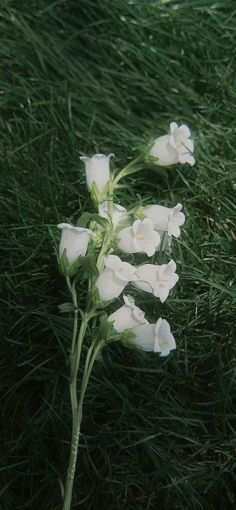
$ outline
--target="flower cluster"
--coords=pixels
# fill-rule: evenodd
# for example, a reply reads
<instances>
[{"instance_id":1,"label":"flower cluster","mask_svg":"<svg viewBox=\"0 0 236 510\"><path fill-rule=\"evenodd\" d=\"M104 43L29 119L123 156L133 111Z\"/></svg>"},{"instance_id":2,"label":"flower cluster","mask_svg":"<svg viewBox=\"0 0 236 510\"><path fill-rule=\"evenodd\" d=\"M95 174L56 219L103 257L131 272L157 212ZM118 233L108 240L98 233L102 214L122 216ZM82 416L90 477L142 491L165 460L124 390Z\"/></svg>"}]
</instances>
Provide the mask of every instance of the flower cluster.
<instances>
[{"instance_id":1,"label":"flower cluster","mask_svg":"<svg viewBox=\"0 0 236 510\"><path fill-rule=\"evenodd\" d=\"M86 181L93 200L98 208L98 212L91 222L89 228L62 223L58 225L62 232L59 254L62 269L67 276L76 275L81 261L81 257L85 257L90 244L94 254L100 248L96 263L97 277L92 279L91 291L96 308L104 308L120 296L129 284L129 293L133 289L142 291L151 294L162 303L168 298L170 292L176 284L179 278L176 272L176 263L172 259L161 264L156 263L159 252L165 253L166 259L170 253L172 238L180 237L180 229L186 220L180 203L172 207L168 207L157 204L135 207L129 212L121 205L113 202L113 195L118 181L125 173L115 178L111 175L110 166L110 159L112 155L97 154L90 158L86 157L81 158L85 164ZM113 325L115 332L120 335L121 341L123 333L129 331L128 342L133 345L145 351L152 351L157 353L161 356L166 356L176 347L175 340L170 330L170 326L166 320L159 317L155 323L148 322L143 311L136 306L134 298L129 294L123 294L124 305L119 308L107 317L107 322ZM155 141L149 153L150 160L160 165L167 165L179 162L194 165L193 150L193 142L190 138L190 130L185 124L179 127L174 121L170 125L170 133L160 137ZM134 264L134 254L145 254L148 259L154 258L138 265Z\"/></svg>"}]
</instances>

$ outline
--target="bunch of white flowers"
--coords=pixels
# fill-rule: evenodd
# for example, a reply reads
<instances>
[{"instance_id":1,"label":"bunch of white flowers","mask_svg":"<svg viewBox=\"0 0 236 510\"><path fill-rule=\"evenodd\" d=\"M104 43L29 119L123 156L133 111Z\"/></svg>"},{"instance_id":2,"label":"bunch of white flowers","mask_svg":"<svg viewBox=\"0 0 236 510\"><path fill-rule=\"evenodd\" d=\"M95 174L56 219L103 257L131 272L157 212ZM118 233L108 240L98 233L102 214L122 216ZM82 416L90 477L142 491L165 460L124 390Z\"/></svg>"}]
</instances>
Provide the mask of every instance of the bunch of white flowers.
<instances>
[{"instance_id":1,"label":"bunch of white flowers","mask_svg":"<svg viewBox=\"0 0 236 510\"><path fill-rule=\"evenodd\" d=\"M168 260L172 239L180 237L180 227L185 223L185 216L180 203L171 207L155 204L143 206L135 206L129 211L112 200L120 179L140 169L140 160L137 168L137 159L130 163L117 175L112 175L110 169L110 159L112 155L97 154L91 157L80 157L84 161L87 185L94 203L97 209L96 213L83 213L76 226L62 222L58 226L62 233L59 249L59 262L71 295L73 307L64 306L64 311L74 310L74 325L70 359L71 377L70 386L73 417L73 427L71 453L65 493L64 509L69 510L71 502L73 481L77 455L83 398L93 364L102 348L109 342L120 340L125 344L146 351L151 351L165 357L176 348L176 342L171 332L169 323L161 317L156 317L153 323L148 321L144 312L135 303L131 290L147 292L163 303L179 279L174 260ZM170 125L170 133L156 139L149 152L150 163L165 165L180 163L194 164L193 151L193 142L190 138L190 130L186 125L179 126L174 121ZM90 319L100 322L101 335L95 334L88 349L84 368L79 401L77 391L77 377L80 361L82 345ZM89 281L86 311L82 312L78 306L77 286L86 266L86 276ZM125 290L129 286L128 294L123 294L123 305L108 315L106 310ZM138 264L134 263L136 254L144 254L144 263ZM158 264L159 253L165 254L166 263ZM78 332L78 311L81 316L81 326Z\"/></svg>"}]
</instances>

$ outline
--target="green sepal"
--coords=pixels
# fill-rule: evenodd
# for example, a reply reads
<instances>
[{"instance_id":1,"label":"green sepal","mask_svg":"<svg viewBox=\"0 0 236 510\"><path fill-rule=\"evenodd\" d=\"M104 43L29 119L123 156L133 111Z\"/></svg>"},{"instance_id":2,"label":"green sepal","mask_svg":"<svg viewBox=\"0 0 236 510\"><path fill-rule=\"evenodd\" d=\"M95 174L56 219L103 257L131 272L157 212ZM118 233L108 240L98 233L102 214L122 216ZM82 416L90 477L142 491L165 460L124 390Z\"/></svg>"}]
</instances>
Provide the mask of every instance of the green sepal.
<instances>
[{"instance_id":1,"label":"green sepal","mask_svg":"<svg viewBox=\"0 0 236 510\"><path fill-rule=\"evenodd\" d=\"M114 299L106 301L102 301L100 298L99 293L97 288L95 288L93 296L94 301L94 305L95 303L97 309L103 309L110 305L110 304L114 302Z\"/></svg>"},{"instance_id":2,"label":"green sepal","mask_svg":"<svg viewBox=\"0 0 236 510\"><path fill-rule=\"evenodd\" d=\"M100 318L100 323L99 334L104 341L109 341L115 330L114 329L113 323L107 320L108 316L106 312L104 312L100 315L99 320Z\"/></svg>"},{"instance_id":3,"label":"green sepal","mask_svg":"<svg viewBox=\"0 0 236 510\"><path fill-rule=\"evenodd\" d=\"M142 211L143 211L144 207L139 205L140 206L138 206L132 210L132 213L135 219L139 219L142 220L146 217L145 216ZM148 207L147 205L146 207Z\"/></svg>"},{"instance_id":4,"label":"green sepal","mask_svg":"<svg viewBox=\"0 0 236 510\"><path fill-rule=\"evenodd\" d=\"M108 181L105 186L103 191L101 192L100 193L95 182L92 183L92 186L90 191L91 193L91 197L95 204L97 205L101 204L108 198L110 187L110 182Z\"/></svg>"},{"instance_id":5,"label":"green sepal","mask_svg":"<svg viewBox=\"0 0 236 510\"><path fill-rule=\"evenodd\" d=\"M64 249L62 254L59 259L59 264L62 274L66 276L73 276L77 273L80 266L80 258L82 257L78 257L76 261L72 263L69 263L66 253L66 249Z\"/></svg>"},{"instance_id":6,"label":"green sepal","mask_svg":"<svg viewBox=\"0 0 236 510\"><path fill-rule=\"evenodd\" d=\"M152 148L154 145L156 139L155 138L151 138L145 147L142 154L143 155L143 159L146 164L156 164L158 158L156 158L150 155L150 152Z\"/></svg>"},{"instance_id":7,"label":"green sepal","mask_svg":"<svg viewBox=\"0 0 236 510\"><path fill-rule=\"evenodd\" d=\"M69 302L65 302L67 303L63 303L59 305L58 306L59 312L62 313L68 313L72 311L74 311L75 308L73 304Z\"/></svg>"},{"instance_id":8,"label":"green sepal","mask_svg":"<svg viewBox=\"0 0 236 510\"><path fill-rule=\"evenodd\" d=\"M136 336L132 331L127 329L128 330L123 331L120 335L120 340L126 347L130 348L137 349L137 347L132 341Z\"/></svg>"}]
</instances>

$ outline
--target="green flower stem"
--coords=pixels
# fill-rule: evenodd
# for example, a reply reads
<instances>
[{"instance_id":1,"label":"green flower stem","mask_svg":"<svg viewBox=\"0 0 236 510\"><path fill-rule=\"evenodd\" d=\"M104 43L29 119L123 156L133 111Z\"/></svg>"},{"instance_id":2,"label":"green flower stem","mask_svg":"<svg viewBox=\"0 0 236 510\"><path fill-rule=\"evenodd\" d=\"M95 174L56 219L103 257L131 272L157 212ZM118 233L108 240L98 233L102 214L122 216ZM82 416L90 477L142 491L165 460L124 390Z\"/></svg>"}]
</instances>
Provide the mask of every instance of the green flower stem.
<instances>
[{"instance_id":1,"label":"green flower stem","mask_svg":"<svg viewBox=\"0 0 236 510\"><path fill-rule=\"evenodd\" d=\"M143 168L143 164L139 165L137 164L140 163L142 161L142 157L140 156L139 156L133 160L120 171L118 175L114 178L113 183L113 189L122 178L127 176L140 170Z\"/></svg>"},{"instance_id":2,"label":"green flower stem","mask_svg":"<svg viewBox=\"0 0 236 510\"><path fill-rule=\"evenodd\" d=\"M81 386L81 389L79 403L73 418L72 432L71 447L69 463L65 491L63 510L70 510L72 501L73 489L74 480L77 460L78 452L78 448L80 436L80 430L82 418L83 407L83 403L89 379L93 366L96 360L98 354L102 348L105 342L100 342L97 346L92 343L88 351L85 364Z\"/></svg>"},{"instance_id":3,"label":"green flower stem","mask_svg":"<svg viewBox=\"0 0 236 510\"><path fill-rule=\"evenodd\" d=\"M66 278L68 289L69 289L74 307L74 318L73 331L71 349L71 355L73 356L77 335L78 327L78 306L77 293L75 287L76 280L71 284L70 278L68 275Z\"/></svg>"},{"instance_id":4,"label":"green flower stem","mask_svg":"<svg viewBox=\"0 0 236 510\"><path fill-rule=\"evenodd\" d=\"M82 346L87 327L89 322L92 317L96 316L96 306L91 298L94 290L94 285L91 279L89 285L90 290L87 305L87 311L83 314L78 337L77 338L78 324L78 310L77 295L75 287L76 281L76 277L71 285L70 277L66 277L67 285L71 295L74 306L74 323L72 339L72 344L70 358L70 393L72 412L72 431L70 455L65 491L63 510L71 510L73 487L77 460L83 405L84 398L90 375L94 364L99 352L104 344L104 340L96 344L96 340L92 342L88 350L83 372L79 401L77 393L77 379L80 362ZM96 264L100 274L103 269L104 264L103 259L111 246L112 234L112 228L108 221L107 226L102 246ZM112 213L113 202L112 199L112 189L110 189L111 197L111 202L109 212Z\"/></svg>"},{"instance_id":5,"label":"green flower stem","mask_svg":"<svg viewBox=\"0 0 236 510\"><path fill-rule=\"evenodd\" d=\"M109 248L111 245L112 233L112 229L111 225L107 222L107 228L105 234L104 239L100 252L98 256L96 265L99 272L100 274L103 269L104 266L103 259L109 249Z\"/></svg>"},{"instance_id":6,"label":"green flower stem","mask_svg":"<svg viewBox=\"0 0 236 510\"><path fill-rule=\"evenodd\" d=\"M108 213L111 219L112 216L113 210L113 183L111 179L109 182L109 188L108 205Z\"/></svg>"}]
</instances>

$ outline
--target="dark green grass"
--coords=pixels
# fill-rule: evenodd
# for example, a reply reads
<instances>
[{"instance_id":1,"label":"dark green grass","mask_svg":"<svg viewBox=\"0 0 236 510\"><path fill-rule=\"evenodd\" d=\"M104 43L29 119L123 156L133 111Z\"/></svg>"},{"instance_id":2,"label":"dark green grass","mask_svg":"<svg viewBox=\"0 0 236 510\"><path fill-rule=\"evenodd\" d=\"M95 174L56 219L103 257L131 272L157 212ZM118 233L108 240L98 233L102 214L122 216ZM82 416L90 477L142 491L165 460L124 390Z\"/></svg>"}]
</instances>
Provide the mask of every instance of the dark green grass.
<instances>
[{"instance_id":1,"label":"dark green grass","mask_svg":"<svg viewBox=\"0 0 236 510\"><path fill-rule=\"evenodd\" d=\"M1 218L2 230L1 253L2 270L1 277L1 386L2 390L1 479L0 500L2 510L38 509L61 510L60 481L64 482L68 458L71 420L68 387L68 367L66 361L72 325L71 318L59 314L57 306L68 299L64 281L57 269L54 241L58 221L75 220L81 212L90 206L80 155L97 152L115 152L114 166L120 168L141 150L148 139L166 133L170 121L186 122L191 128L196 142L196 167L179 166L159 172L144 170L124 181L117 198L128 207L140 197L171 206L182 201L187 220L181 238L174 246L173 256L177 263L180 280L170 299L162 307L147 295L139 297L139 306L146 308L150 321L160 313L171 323L179 348L169 359L135 353L117 344L107 349L93 372L85 401L81 443L75 489L75 508L123 510L228 510L236 507L235 414L235 337L233 330L235 311L235 228L236 8L235 1L142 2L83 0L23 2L3 2L0 13L1 30L0 65L1 138ZM81 307L87 289L81 284Z\"/></svg>"}]
</instances>

